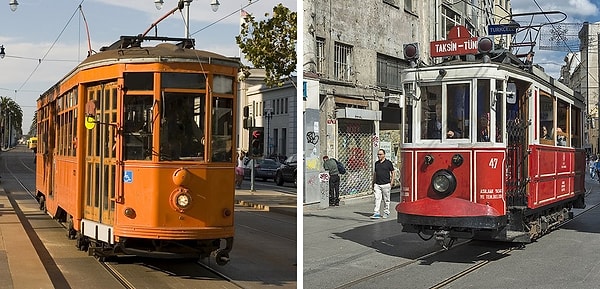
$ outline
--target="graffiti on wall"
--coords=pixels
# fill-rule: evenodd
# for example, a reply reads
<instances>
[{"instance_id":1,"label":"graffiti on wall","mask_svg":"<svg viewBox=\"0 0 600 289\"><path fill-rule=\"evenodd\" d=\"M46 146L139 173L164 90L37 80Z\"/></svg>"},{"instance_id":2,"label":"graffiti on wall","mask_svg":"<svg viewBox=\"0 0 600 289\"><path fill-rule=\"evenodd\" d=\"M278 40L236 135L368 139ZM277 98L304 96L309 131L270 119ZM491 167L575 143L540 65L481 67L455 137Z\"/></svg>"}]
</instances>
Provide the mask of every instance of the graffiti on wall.
<instances>
[{"instance_id":1,"label":"graffiti on wall","mask_svg":"<svg viewBox=\"0 0 600 289\"><path fill-rule=\"evenodd\" d=\"M317 145L319 141L319 135L315 132L308 132L307 131L306 136L307 143L314 145Z\"/></svg>"}]
</instances>

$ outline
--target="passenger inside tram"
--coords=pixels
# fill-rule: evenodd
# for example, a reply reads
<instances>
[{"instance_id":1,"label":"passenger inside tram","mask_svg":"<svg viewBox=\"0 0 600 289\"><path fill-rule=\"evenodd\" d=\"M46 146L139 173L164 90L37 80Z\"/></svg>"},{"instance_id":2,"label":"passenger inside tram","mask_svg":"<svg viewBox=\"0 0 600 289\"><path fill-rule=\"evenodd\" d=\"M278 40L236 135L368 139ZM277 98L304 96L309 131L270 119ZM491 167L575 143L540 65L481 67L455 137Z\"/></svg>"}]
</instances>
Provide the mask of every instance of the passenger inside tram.
<instances>
[{"instance_id":1,"label":"passenger inside tram","mask_svg":"<svg viewBox=\"0 0 600 289\"><path fill-rule=\"evenodd\" d=\"M478 131L479 131L478 136L478 141L481 142L488 142L490 141L489 128L489 121L488 117L484 115L479 118Z\"/></svg>"}]
</instances>

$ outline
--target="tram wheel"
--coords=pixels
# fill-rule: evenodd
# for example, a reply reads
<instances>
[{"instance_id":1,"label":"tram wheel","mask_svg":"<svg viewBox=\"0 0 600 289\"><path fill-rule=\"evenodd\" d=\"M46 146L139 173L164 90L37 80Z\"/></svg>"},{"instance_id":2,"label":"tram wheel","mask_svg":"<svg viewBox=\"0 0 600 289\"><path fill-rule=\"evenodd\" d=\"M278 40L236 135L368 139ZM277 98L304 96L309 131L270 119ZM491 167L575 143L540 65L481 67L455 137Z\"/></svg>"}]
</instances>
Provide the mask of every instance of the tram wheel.
<instances>
[{"instance_id":1,"label":"tram wheel","mask_svg":"<svg viewBox=\"0 0 600 289\"><path fill-rule=\"evenodd\" d=\"M229 252L228 252L224 250L217 250L215 257L215 260L218 265L223 266L227 264L230 261Z\"/></svg>"},{"instance_id":2,"label":"tram wheel","mask_svg":"<svg viewBox=\"0 0 600 289\"><path fill-rule=\"evenodd\" d=\"M39 209L43 211L45 214L47 211L45 197L44 195L40 195L39 200Z\"/></svg>"},{"instance_id":3,"label":"tram wheel","mask_svg":"<svg viewBox=\"0 0 600 289\"><path fill-rule=\"evenodd\" d=\"M79 233L77 233L78 237L77 235L76 247L81 251L88 251L89 247L89 242L86 237L82 235Z\"/></svg>"},{"instance_id":4,"label":"tram wheel","mask_svg":"<svg viewBox=\"0 0 600 289\"><path fill-rule=\"evenodd\" d=\"M71 240L75 239L77 236L77 232L74 228L73 216L69 216L68 220L67 229L68 229L67 234L67 238Z\"/></svg>"}]
</instances>

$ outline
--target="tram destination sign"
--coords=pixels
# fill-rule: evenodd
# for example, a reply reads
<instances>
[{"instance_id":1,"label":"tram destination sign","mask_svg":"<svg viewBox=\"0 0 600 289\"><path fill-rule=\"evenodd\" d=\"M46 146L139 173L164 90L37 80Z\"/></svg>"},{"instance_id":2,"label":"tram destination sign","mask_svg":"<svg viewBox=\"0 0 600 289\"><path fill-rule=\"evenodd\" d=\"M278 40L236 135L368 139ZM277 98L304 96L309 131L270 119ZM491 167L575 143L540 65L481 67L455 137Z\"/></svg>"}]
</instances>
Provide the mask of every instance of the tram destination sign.
<instances>
[{"instance_id":1,"label":"tram destination sign","mask_svg":"<svg viewBox=\"0 0 600 289\"><path fill-rule=\"evenodd\" d=\"M488 35L493 35L512 34L516 34L517 32L518 25L510 24L500 24L498 25L488 25Z\"/></svg>"},{"instance_id":2,"label":"tram destination sign","mask_svg":"<svg viewBox=\"0 0 600 289\"><path fill-rule=\"evenodd\" d=\"M459 55L474 54L478 53L478 37L472 37L470 38L457 38L439 41L430 42L430 47L431 57L438 57Z\"/></svg>"}]
</instances>

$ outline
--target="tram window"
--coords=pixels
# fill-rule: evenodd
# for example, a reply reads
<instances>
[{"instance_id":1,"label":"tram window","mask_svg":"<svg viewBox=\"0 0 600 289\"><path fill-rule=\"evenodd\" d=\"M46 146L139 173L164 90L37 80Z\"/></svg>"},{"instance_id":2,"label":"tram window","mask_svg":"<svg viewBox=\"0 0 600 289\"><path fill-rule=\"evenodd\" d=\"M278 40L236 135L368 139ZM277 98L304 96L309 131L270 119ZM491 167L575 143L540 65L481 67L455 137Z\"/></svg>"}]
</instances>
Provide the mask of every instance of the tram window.
<instances>
[{"instance_id":1,"label":"tram window","mask_svg":"<svg viewBox=\"0 0 600 289\"><path fill-rule=\"evenodd\" d=\"M233 77L220 75L214 75L213 80L213 93L233 94Z\"/></svg>"},{"instance_id":2,"label":"tram window","mask_svg":"<svg viewBox=\"0 0 600 289\"><path fill-rule=\"evenodd\" d=\"M469 119L470 121L470 88L469 84L449 84L447 87L447 110L446 114L447 126L447 138L454 138L452 139L461 138L469 138L470 124Z\"/></svg>"},{"instance_id":3,"label":"tram window","mask_svg":"<svg viewBox=\"0 0 600 289\"><path fill-rule=\"evenodd\" d=\"M164 100L163 111L161 111L160 140L160 160L164 161L177 160L204 160L204 144L205 94L165 93Z\"/></svg>"},{"instance_id":4,"label":"tram window","mask_svg":"<svg viewBox=\"0 0 600 289\"><path fill-rule=\"evenodd\" d=\"M540 111L540 122L539 126L540 130L540 143L550 145L554 145L554 135L555 131L554 126L554 102L552 98L546 93L540 91L540 103L539 107ZM543 131L544 127L547 131L547 135L544 135Z\"/></svg>"},{"instance_id":5,"label":"tram window","mask_svg":"<svg viewBox=\"0 0 600 289\"><path fill-rule=\"evenodd\" d=\"M496 133L496 142L503 142L503 127L505 122L503 120L503 116L504 102L501 98L495 102L495 117L496 123L495 121ZM496 83L496 90L499 91L504 91L504 82L501 80L497 80Z\"/></svg>"},{"instance_id":6,"label":"tram window","mask_svg":"<svg viewBox=\"0 0 600 289\"><path fill-rule=\"evenodd\" d=\"M568 142L569 128L567 124L568 120L568 115L569 105L565 102L558 100L557 103L557 120L556 137L557 145L561 146L565 146L569 145Z\"/></svg>"},{"instance_id":7,"label":"tram window","mask_svg":"<svg viewBox=\"0 0 600 289\"><path fill-rule=\"evenodd\" d=\"M129 72L130 73L124 73L124 81L125 87L129 90L153 90L154 82L154 77L152 72L137 72L133 73Z\"/></svg>"},{"instance_id":8,"label":"tram window","mask_svg":"<svg viewBox=\"0 0 600 289\"><path fill-rule=\"evenodd\" d=\"M232 158L232 150L233 142L232 144L233 126L233 99L218 97L214 97L212 101L212 141L211 145L212 157L212 161L217 162L231 162Z\"/></svg>"},{"instance_id":9,"label":"tram window","mask_svg":"<svg viewBox=\"0 0 600 289\"><path fill-rule=\"evenodd\" d=\"M162 73L161 78L161 88L177 88L200 89L206 89L206 77L204 74L190 73Z\"/></svg>"},{"instance_id":10,"label":"tram window","mask_svg":"<svg viewBox=\"0 0 600 289\"><path fill-rule=\"evenodd\" d=\"M441 139L442 119L441 86L425 86L421 87L421 97L422 101L421 106L421 138L426 139Z\"/></svg>"},{"instance_id":11,"label":"tram window","mask_svg":"<svg viewBox=\"0 0 600 289\"><path fill-rule=\"evenodd\" d=\"M580 128L582 127L581 110L578 108L572 105L571 110L571 146L574 147L580 147L582 143L581 140L582 136L580 134Z\"/></svg>"},{"instance_id":12,"label":"tram window","mask_svg":"<svg viewBox=\"0 0 600 289\"><path fill-rule=\"evenodd\" d=\"M477 120L478 118L477 127L477 142L489 142L490 140L490 80L488 79L479 79L477 83Z\"/></svg>"},{"instance_id":13,"label":"tram window","mask_svg":"<svg viewBox=\"0 0 600 289\"><path fill-rule=\"evenodd\" d=\"M153 101L152 96L131 96L125 95L124 100L125 111L123 132L124 142L124 156L125 160L150 160L152 155L152 122L153 118L152 115Z\"/></svg>"}]
</instances>

